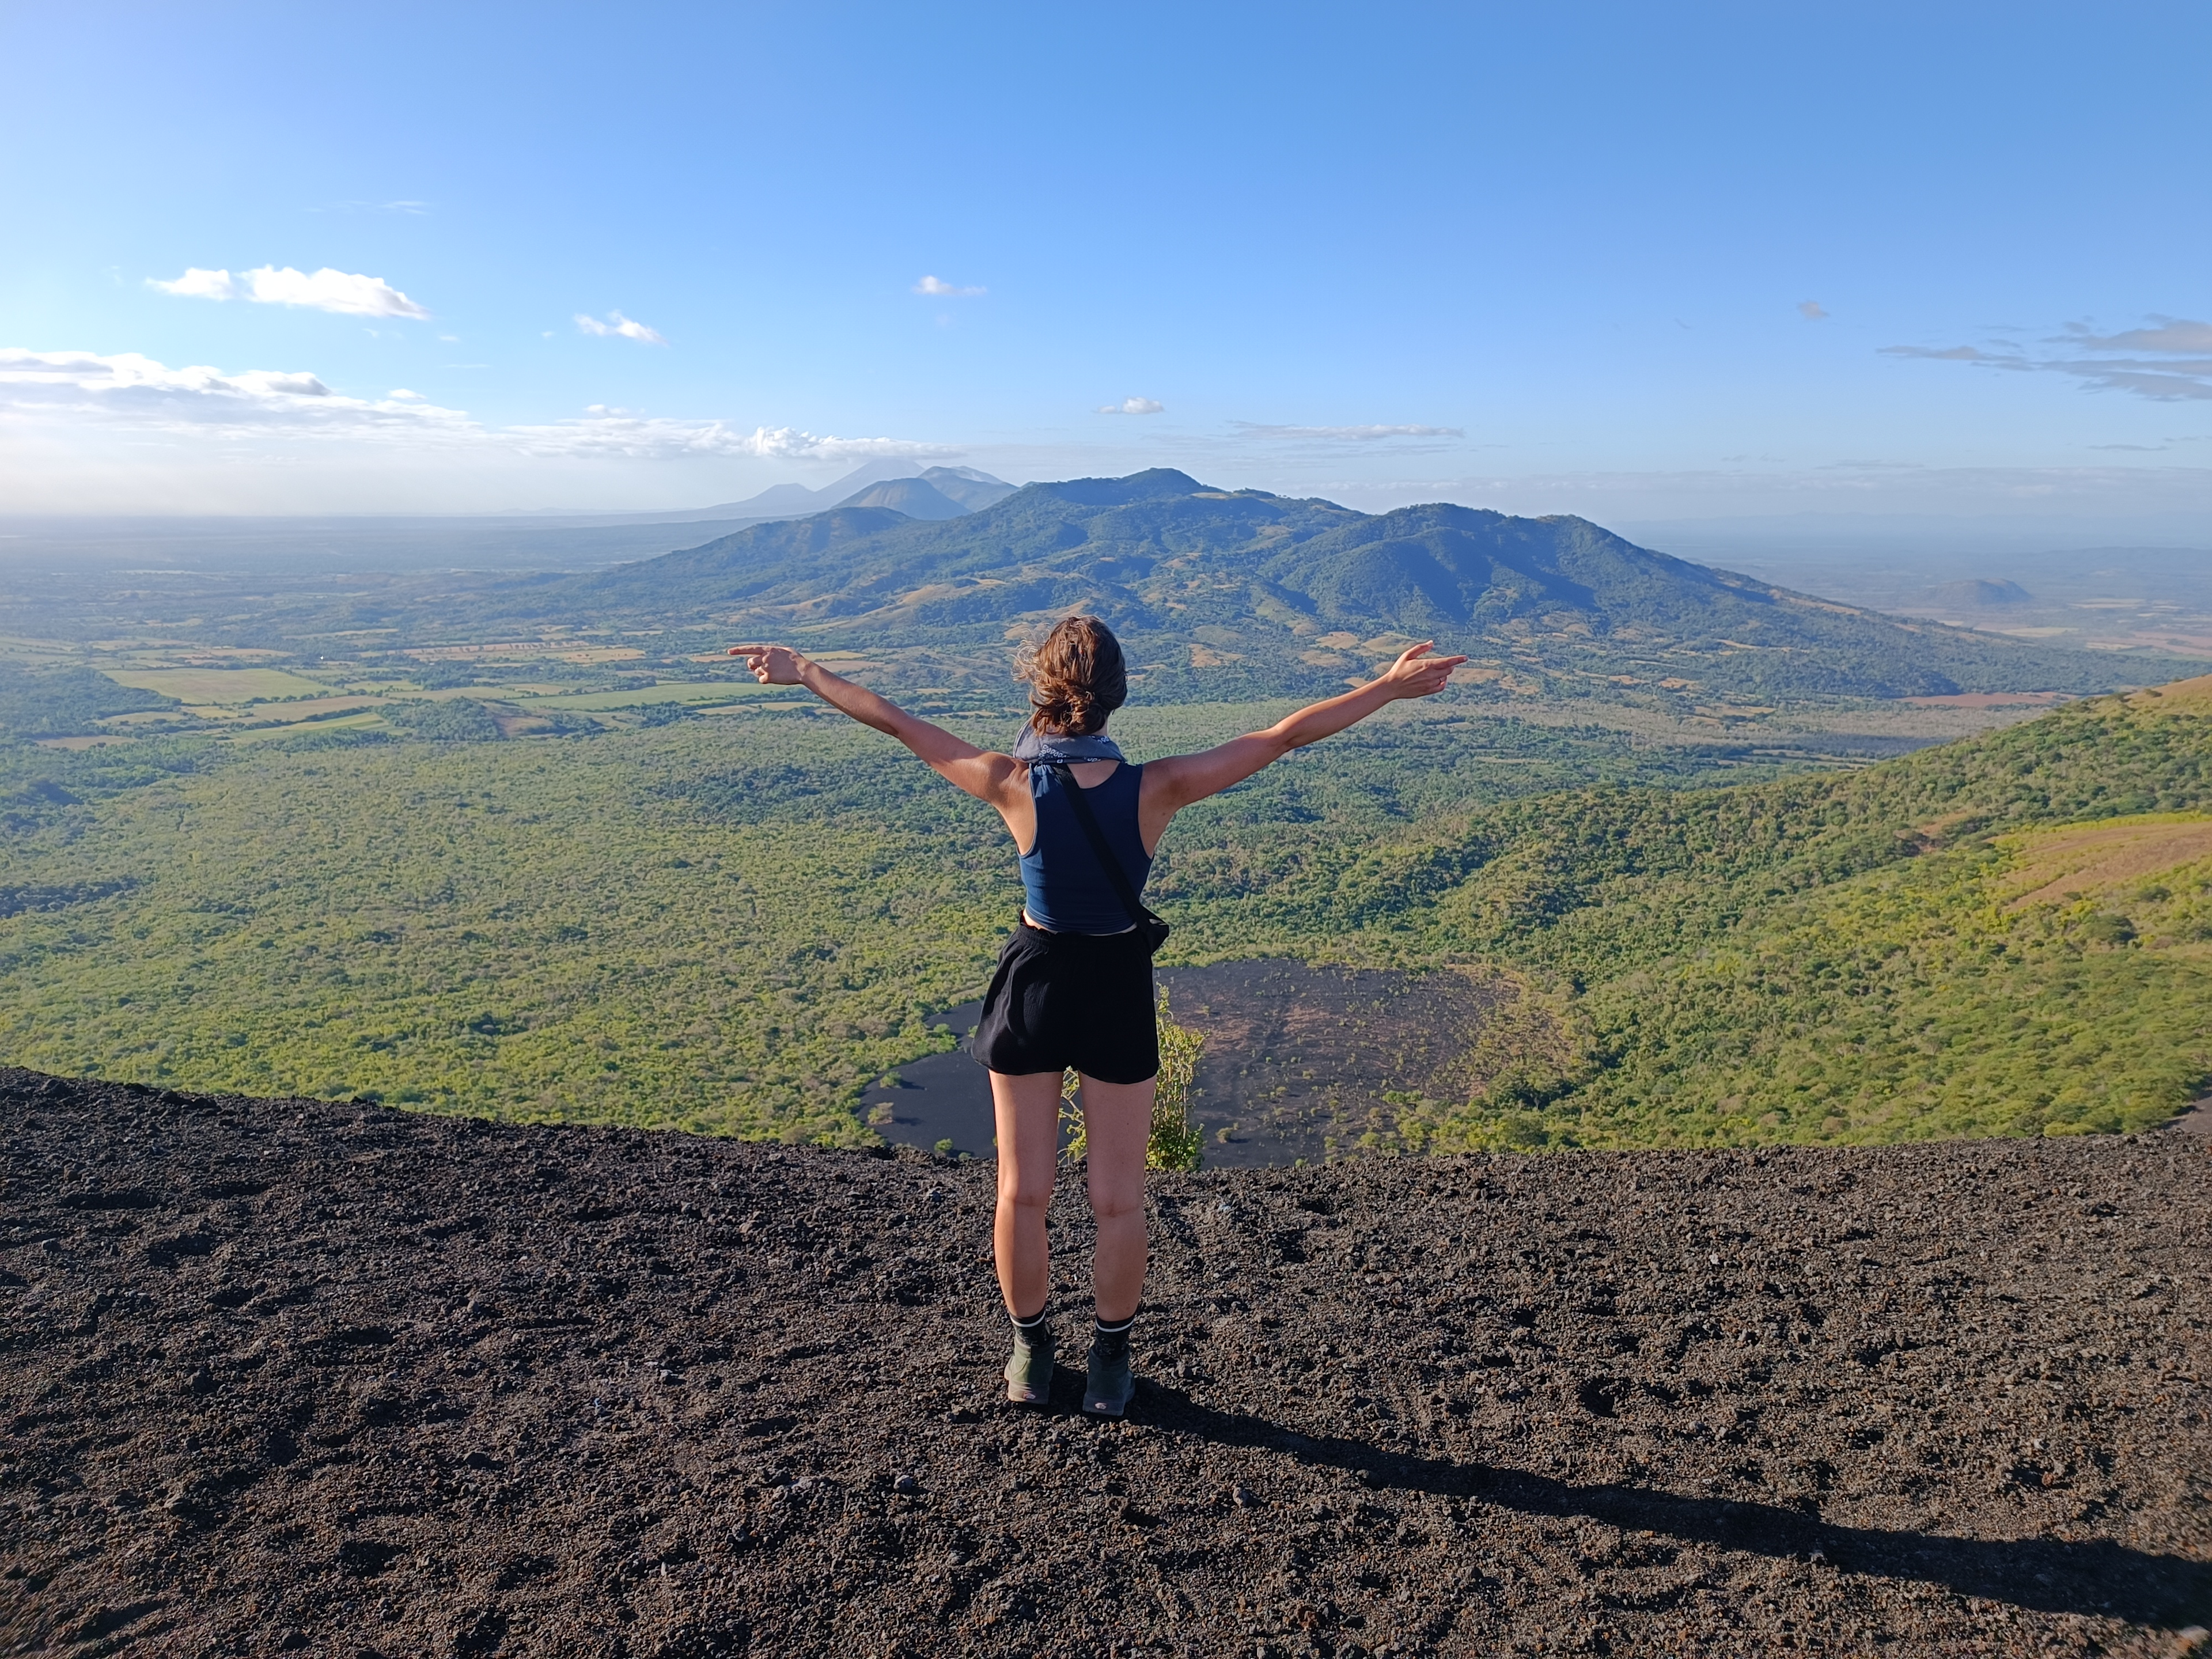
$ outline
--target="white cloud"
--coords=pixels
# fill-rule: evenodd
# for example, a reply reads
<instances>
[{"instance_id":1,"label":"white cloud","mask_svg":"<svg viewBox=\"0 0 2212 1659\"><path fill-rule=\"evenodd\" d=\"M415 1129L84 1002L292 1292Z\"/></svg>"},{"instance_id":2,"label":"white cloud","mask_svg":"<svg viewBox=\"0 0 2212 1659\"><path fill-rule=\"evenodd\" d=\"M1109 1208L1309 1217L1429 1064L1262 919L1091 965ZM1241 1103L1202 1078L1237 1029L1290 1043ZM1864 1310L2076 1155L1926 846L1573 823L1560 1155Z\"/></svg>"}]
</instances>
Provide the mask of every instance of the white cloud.
<instances>
[{"instance_id":1,"label":"white cloud","mask_svg":"<svg viewBox=\"0 0 2212 1659\"><path fill-rule=\"evenodd\" d=\"M521 426L506 429L529 453L568 457L619 456L633 459L725 457L781 460L840 462L872 459L947 459L962 452L944 446L884 438L842 438L814 434L791 428L757 427L750 432L719 421L648 416L603 405L592 405L582 417L545 425Z\"/></svg>"},{"instance_id":2,"label":"white cloud","mask_svg":"<svg viewBox=\"0 0 2212 1659\"><path fill-rule=\"evenodd\" d=\"M1149 415L1163 412L1165 407L1162 403L1148 398L1131 396L1118 403L1100 406L1097 412L1103 414Z\"/></svg>"},{"instance_id":3,"label":"white cloud","mask_svg":"<svg viewBox=\"0 0 2212 1659\"><path fill-rule=\"evenodd\" d=\"M1910 358L1963 362L1977 367L2015 372L2050 372L2072 376L2089 389L2125 392L2155 401L2212 400L2212 323L2154 315L2151 326L2102 337L2076 325L2050 343L2073 347L2075 355L2043 356L2001 342L1995 351L1968 345L1937 349L1915 346L1882 347L1882 354ZM2141 350L2171 355L2145 358L2118 355Z\"/></svg>"},{"instance_id":4,"label":"white cloud","mask_svg":"<svg viewBox=\"0 0 2212 1659\"><path fill-rule=\"evenodd\" d=\"M51 437L66 426L218 441L284 438L368 440L383 451L411 442L420 460L451 461L471 454L488 463L500 454L569 459L740 459L843 465L870 459L953 460L964 452L947 446L890 438L824 436L790 427L742 427L721 421L675 419L596 404L572 421L492 428L402 386L375 400L342 395L310 372L258 369L228 373L207 366L171 367L136 353L46 352L0 347L0 422Z\"/></svg>"},{"instance_id":5,"label":"white cloud","mask_svg":"<svg viewBox=\"0 0 2212 1659\"><path fill-rule=\"evenodd\" d=\"M583 313L576 315L574 320L583 333L599 337L619 337L652 344L664 345L667 343L664 337L653 328L641 322L627 319L618 310L610 310L605 322Z\"/></svg>"},{"instance_id":6,"label":"white cloud","mask_svg":"<svg viewBox=\"0 0 2212 1659\"><path fill-rule=\"evenodd\" d=\"M1808 322L1816 322L1826 319L1830 314L1818 301L1809 299L1800 302L1796 307L1802 318Z\"/></svg>"},{"instance_id":7,"label":"white cloud","mask_svg":"<svg viewBox=\"0 0 2212 1659\"><path fill-rule=\"evenodd\" d=\"M1231 424L1243 437L1304 441L1365 443L1399 439L1464 439L1464 429L1413 424L1331 426L1271 425L1235 421Z\"/></svg>"},{"instance_id":8,"label":"white cloud","mask_svg":"<svg viewBox=\"0 0 2212 1659\"><path fill-rule=\"evenodd\" d=\"M463 412L440 408L404 390L380 402L344 397L305 371L247 370L228 375L205 365L173 368L137 353L40 352L0 347L0 414L77 415L149 429L206 431L285 429L303 434L342 433L355 434L472 432L477 429Z\"/></svg>"},{"instance_id":9,"label":"white cloud","mask_svg":"<svg viewBox=\"0 0 2212 1659\"><path fill-rule=\"evenodd\" d=\"M225 301L234 299L311 308L342 314L425 319L429 312L379 277L343 272L326 266L310 275L291 268L264 266L234 277L226 270L188 269L174 281L149 279L150 287L178 296Z\"/></svg>"},{"instance_id":10,"label":"white cloud","mask_svg":"<svg viewBox=\"0 0 2212 1659\"><path fill-rule=\"evenodd\" d=\"M187 268L180 277L173 281L149 278L148 284L155 289L175 295L225 301L243 297L241 291L228 270Z\"/></svg>"},{"instance_id":11,"label":"white cloud","mask_svg":"<svg viewBox=\"0 0 2212 1659\"><path fill-rule=\"evenodd\" d=\"M973 297L985 295L988 290L981 286L963 287L951 284L933 275L924 275L911 290L916 295L940 297Z\"/></svg>"}]
</instances>

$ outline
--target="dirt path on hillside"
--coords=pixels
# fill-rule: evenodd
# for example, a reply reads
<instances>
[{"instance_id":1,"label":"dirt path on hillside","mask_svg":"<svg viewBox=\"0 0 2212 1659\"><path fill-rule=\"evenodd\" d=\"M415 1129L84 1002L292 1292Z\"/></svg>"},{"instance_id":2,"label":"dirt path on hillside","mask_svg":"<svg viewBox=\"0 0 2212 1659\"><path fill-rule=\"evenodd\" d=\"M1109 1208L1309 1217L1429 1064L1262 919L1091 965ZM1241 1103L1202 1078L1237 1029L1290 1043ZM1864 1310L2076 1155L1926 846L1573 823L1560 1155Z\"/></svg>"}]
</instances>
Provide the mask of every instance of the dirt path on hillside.
<instances>
[{"instance_id":1,"label":"dirt path on hillside","mask_svg":"<svg viewBox=\"0 0 2212 1659\"><path fill-rule=\"evenodd\" d=\"M492 1125L324 1103L199 1099L0 1072L7 1153L0 1206L0 1637L9 1652L270 1655L1217 1655L2169 1653L2178 1626L2212 1622L2205 1271L2212 1146L2191 1134L1888 1149L1406 1160L1170 1178L1157 1184L1158 1274L1139 1337L1146 1382L1126 1425L994 1404L1004 1334L987 1260L988 1166L732 1145L671 1134ZM1054 1235L1073 1263L1087 1228L1062 1206Z\"/></svg>"}]
</instances>

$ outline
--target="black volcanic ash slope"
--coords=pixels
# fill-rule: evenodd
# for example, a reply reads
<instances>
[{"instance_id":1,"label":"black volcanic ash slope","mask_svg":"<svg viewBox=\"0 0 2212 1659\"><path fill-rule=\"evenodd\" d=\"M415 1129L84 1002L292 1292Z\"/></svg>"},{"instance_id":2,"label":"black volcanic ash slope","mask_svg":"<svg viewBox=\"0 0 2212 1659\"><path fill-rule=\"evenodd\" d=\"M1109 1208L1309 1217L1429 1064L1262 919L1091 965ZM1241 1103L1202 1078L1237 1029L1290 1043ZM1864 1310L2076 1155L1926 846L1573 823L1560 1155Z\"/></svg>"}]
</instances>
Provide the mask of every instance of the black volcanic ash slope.
<instances>
[{"instance_id":1,"label":"black volcanic ash slope","mask_svg":"<svg viewBox=\"0 0 2212 1659\"><path fill-rule=\"evenodd\" d=\"M990 1168L705 1141L671 1133L496 1126L331 1103L203 1099L4 1072L0 1627L7 1651L218 1655L1176 1655L2166 1653L2170 1628L2212 1612L2204 1258L2212 1157L2187 1134L1849 1150L1394 1161L1165 1179L1155 1186L1158 1268L1140 1342L1146 1382L1127 1425L994 1404L1004 1334L986 1258ZM1085 1230L1063 1203L1055 1235L1072 1260Z\"/></svg>"}]
</instances>

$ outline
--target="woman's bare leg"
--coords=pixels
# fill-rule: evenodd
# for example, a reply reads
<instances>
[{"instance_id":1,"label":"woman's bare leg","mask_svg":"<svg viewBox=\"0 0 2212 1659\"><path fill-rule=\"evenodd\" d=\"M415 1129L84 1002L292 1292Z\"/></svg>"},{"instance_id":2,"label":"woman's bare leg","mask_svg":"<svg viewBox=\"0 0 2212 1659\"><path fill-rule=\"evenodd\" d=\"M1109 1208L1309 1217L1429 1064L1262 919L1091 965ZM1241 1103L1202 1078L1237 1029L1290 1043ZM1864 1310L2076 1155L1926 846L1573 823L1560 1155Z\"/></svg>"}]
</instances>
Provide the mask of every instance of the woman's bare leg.
<instances>
[{"instance_id":1,"label":"woman's bare leg","mask_svg":"<svg viewBox=\"0 0 2212 1659\"><path fill-rule=\"evenodd\" d=\"M1006 1074L989 1073L994 1105L998 1156L998 1185L994 1230L994 1255L1002 1294L1010 1314L1018 1318L1030 1318L1045 1305L1049 1287L1046 1217L1053 1187L1059 1144L1059 1109L1062 1073Z\"/></svg>"},{"instance_id":2,"label":"woman's bare leg","mask_svg":"<svg viewBox=\"0 0 2212 1659\"><path fill-rule=\"evenodd\" d=\"M1085 1121L1089 1197L1097 1227L1094 1288L1098 1319L1113 1324L1133 1316L1139 1304L1147 1263L1146 1222L1144 1209L1145 1169L1157 1079L1133 1085L1110 1085L1086 1076L1080 1082Z\"/></svg>"}]
</instances>

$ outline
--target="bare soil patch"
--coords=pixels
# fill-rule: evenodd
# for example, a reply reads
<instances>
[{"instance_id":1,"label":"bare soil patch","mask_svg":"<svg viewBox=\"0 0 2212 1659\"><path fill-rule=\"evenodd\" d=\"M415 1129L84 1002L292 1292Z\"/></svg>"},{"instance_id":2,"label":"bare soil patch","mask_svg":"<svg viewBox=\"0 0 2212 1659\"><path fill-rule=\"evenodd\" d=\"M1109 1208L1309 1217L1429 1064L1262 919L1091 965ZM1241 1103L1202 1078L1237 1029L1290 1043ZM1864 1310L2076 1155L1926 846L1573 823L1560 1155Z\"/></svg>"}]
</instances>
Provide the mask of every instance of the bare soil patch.
<instances>
[{"instance_id":1,"label":"bare soil patch","mask_svg":"<svg viewBox=\"0 0 2212 1659\"><path fill-rule=\"evenodd\" d=\"M2130 703L2179 712L2196 707L2212 705L2212 673L2132 694L2128 699Z\"/></svg>"},{"instance_id":2,"label":"bare soil patch","mask_svg":"<svg viewBox=\"0 0 2212 1659\"><path fill-rule=\"evenodd\" d=\"M1206 1133L1206 1167L1233 1168L1314 1163L1357 1149L1363 1134L1390 1135L1401 1109L1387 1097L1395 1093L1463 1100L1481 1080L1470 1071L1470 1058L1481 1029L1510 992L1499 984L1448 969L1418 976L1391 970L1316 967L1288 959L1256 959L1160 970L1176 1021L1203 1032L1206 1041L1193 1086L1193 1115Z\"/></svg>"},{"instance_id":3,"label":"bare soil patch","mask_svg":"<svg viewBox=\"0 0 2212 1659\"><path fill-rule=\"evenodd\" d=\"M2047 692L1970 693L1936 696L1911 697L1899 700L1911 706L1923 708L1990 708L2021 707L2042 707L2069 700L2066 693Z\"/></svg>"},{"instance_id":4,"label":"bare soil patch","mask_svg":"<svg viewBox=\"0 0 2212 1659\"><path fill-rule=\"evenodd\" d=\"M2030 888L2011 901L2013 910L2036 903L2062 902L2080 895L2155 874L2212 856L2212 819L2148 818L2021 836L2016 845L2029 860L2013 878Z\"/></svg>"},{"instance_id":5,"label":"bare soil patch","mask_svg":"<svg viewBox=\"0 0 2212 1659\"><path fill-rule=\"evenodd\" d=\"M1139 1332L1143 1386L1125 1425L1050 1413L995 1404L1005 1334L987 1259L990 1165L713 1142L672 1133L492 1125L338 1103L197 1098L8 1071L0 1267L0 1634L9 1652L270 1655L1178 1655L2161 1653L2212 1607L2205 1261L2212 1148L2192 1134L1911 1147L1407 1159L1161 1179L1154 1189L1158 1274ZM1079 1307L1079 1208L1056 1209L1061 1295Z\"/></svg>"}]
</instances>

